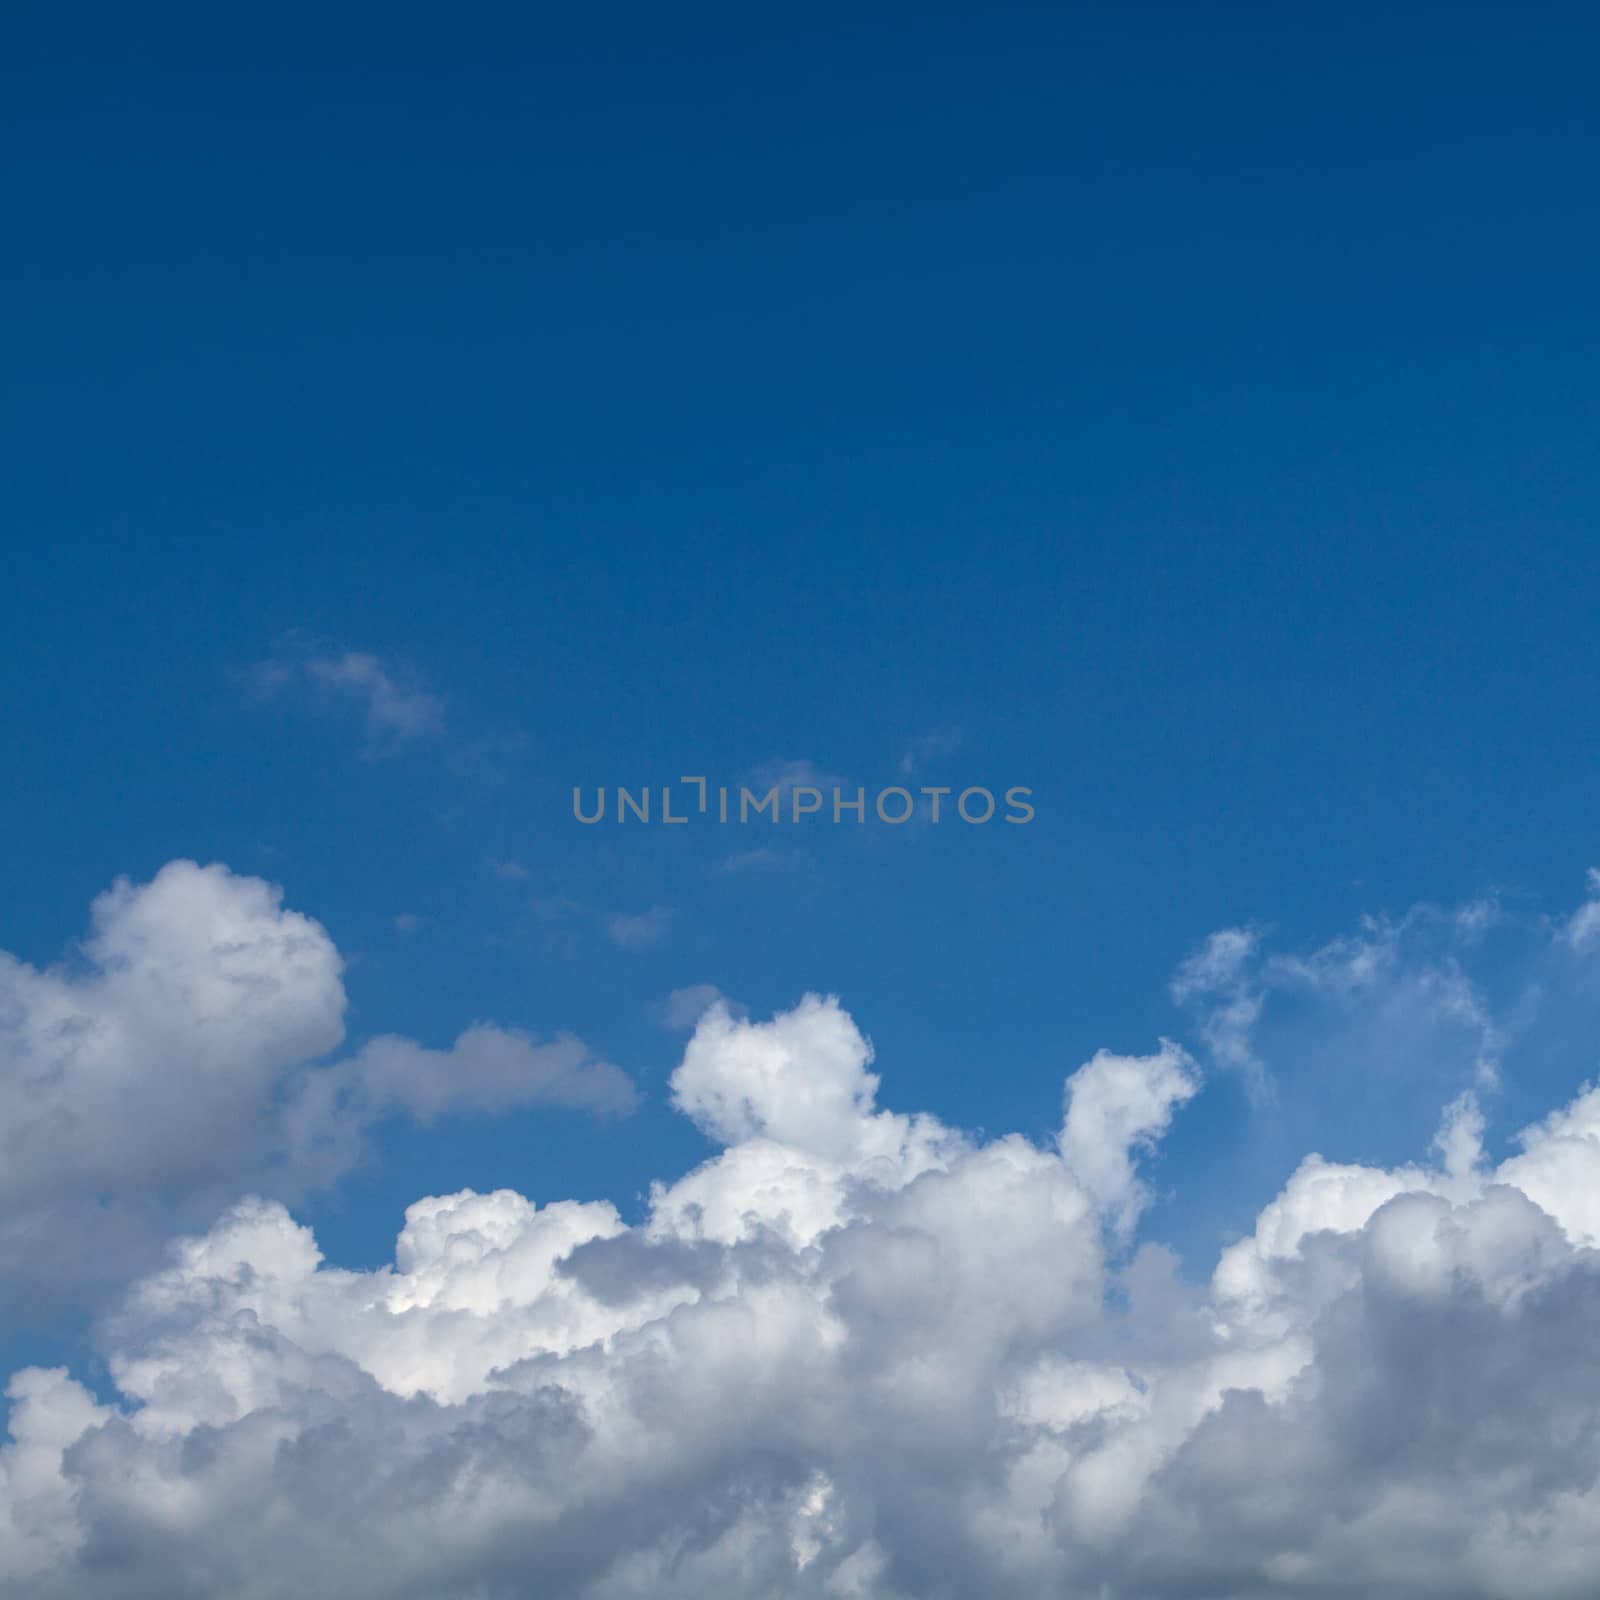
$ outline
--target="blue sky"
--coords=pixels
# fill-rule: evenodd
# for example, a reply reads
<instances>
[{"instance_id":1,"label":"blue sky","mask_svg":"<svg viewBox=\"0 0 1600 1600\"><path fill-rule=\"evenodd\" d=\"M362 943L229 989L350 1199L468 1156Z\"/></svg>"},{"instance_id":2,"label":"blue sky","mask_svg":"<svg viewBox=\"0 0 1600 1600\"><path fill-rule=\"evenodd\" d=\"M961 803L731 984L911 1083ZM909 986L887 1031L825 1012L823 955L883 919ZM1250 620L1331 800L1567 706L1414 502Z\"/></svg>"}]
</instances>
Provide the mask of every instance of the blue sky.
<instances>
[{"instance_id":1,"label":"blue sky","mask_svg":"<svg viewBox=\"0 0 1600 1600\"><path fill-rule=\"evenodd\" d=\"M38 963L57 957L109 881L184 855L271 877L351 955L352 1029L444 1038L475 1016L578 1032L650 1085L676 1058L646 1012L675 986L713 982L761 1012L814 987L843 994L906 1089L952 1118L1025 1128L1053 1121L1062 1071L1102 1043L1130 1049L1180 1025L1165 991L1175 963L1214 927L1266 921L1291 943L1322 942L1363 912L1502 890L1544 906L1574 899L1592 850L1596 567L1592 293L1600 236L1583 194L1595 132L1580 13L1408 8L1367 16L1011 8L984 28L958 9L489 11L449 32L409 8L245 22L194 10L23 17L10 65L8 518L14 529L3 590L7 946ZM877 787L930 735L944 781L1032 785L1039 813L1030 827L870 841L815 827L790 840L794 865L717 874L736 836L588 833L570 822L570 785L736 776L789 759ZM374 655L445 699L442 734L363 760L359 710L249 701L239 677L285 642ZM439 1170L485 1158L567 1192L642 1183L685 1135L652 1112L575 1149L570 1131L449 1129ZM393 1222L381 1181L336 1224L357 1254L386 1245ZM598 918L669 907L671 935L645 951L612 948ZM534 901L582 907L545 929Z\"/></svg>"},{"instance_id":2,"label":"blue sky","mask_svg":"<svg viewBox=\"0 0 1600 1600\"><path fill-rule=\"evenodd\" d=\"M406 1203L469 1186L642 1207L651 1180L693 1167L712 1147L669 1103L684 1038L659 1019L672 991L708 983L764 1018L815 992L837 994L875 1045L884 1103L970 1129L1052 1138L1066 1076L1103 1046L1130 1056L1182 1041L1208 1080L1163 1147L1145 1236L1179 1245L1196 1278L1273 1195L1300 1152L1391 1164L1426 1148L1446 1101L1475 1082L1491 1108L1491 1147L1593 1072L1588 1002L1505 1043L1515 1081L1474 1077L1482 1033L1431 1021L1411 1053L1375 1048L1361 1018L1322 1028L1289 997L1264 1034L1273 1090L1209 1054L1203 1016L1172 996L1174 973L1217 929L1259 928L1263 948L1313 953L1377 916L1495 899L1517 949L1479 948L1483 988L1517 1008L1540 922L1581 904L1596 843L1600 471L1596 467L1595 17L1584 8L954 7L482 7L463 19L404 5L370 9L14 8L0 75L6 173L5 567L0 582L4 948L37 967L73 962L96 894L183 857L275 882L344 954L350 1047L393 1032L442 1049L473 1021L580 1038L638 1084L632 1116L542 1108L380 1125L367 1162L295 1208L341 1265L387 1261ZM900 781L1033 789L1029 826L579 827L572 786L742 780L788 762L872 791Z\"/></svg>"}]
</instances>

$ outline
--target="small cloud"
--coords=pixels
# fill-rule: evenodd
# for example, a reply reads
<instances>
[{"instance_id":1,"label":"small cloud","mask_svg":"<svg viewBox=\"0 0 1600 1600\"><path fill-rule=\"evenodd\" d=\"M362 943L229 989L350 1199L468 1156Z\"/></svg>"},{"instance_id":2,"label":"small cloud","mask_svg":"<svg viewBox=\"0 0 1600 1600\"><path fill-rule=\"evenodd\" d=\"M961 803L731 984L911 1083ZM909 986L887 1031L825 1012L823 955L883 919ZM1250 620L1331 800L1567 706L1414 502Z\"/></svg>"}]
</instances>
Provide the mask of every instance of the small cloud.
<instances>
[{"instance_id":1,"label":"small cloud","mask_svg":"<svg viewBox=\"0 0 1600 1600\"><path fill-rule=\"evenodd\" d=\"M452 771L481 788L496 788L513 778L532 748L532 740L524 730L514 729L476 735L470 738L454 738L444 753L444 758Z\"/></svg>"},{"instance_id":2,"label":"small cloud","mask_svg":"<svg viewBox=\"0 0 1600 1600\"><path fill-rule=\"evenodd\" d=\"M248 696L257 701L268 701L289 686L295 675L293 670L281 660L267 659L255 663L243 670L239 677Z\"/></svg>"},{"instance_id":3,"label":"small cloud","mask_svg":"<svg viewBox=\"0 0 1600 1600\"><path fill-rule=\"evenodd\" d=\"M497 1113L538 1105L562 1106L623 1115L634 1110L638 1099L632 1081L618 1067L596 1056L581 1040L565 1032L545 1041L519 1030L478 1023L464 1032L448 1050L427 1049L408 1039L390 1035L372 1040L343 1072L357 1085L361 1101L376 1115L390 1108L401 1109L424 1127L446 1114Z\"/></svg>"},{"instance_id":4,"label":"small cloud","mask_svg":"<svg viewBox=\"0 0 1600 1600\"><path fill-rule=\"evenodd\" d=\"M413 684L404 683L374 655L347 651L339 656L314 658L305 664L309 680L358 699L364 706L369 741L402 743L442 732L444 703L441 698Z\"/></svg>"},{"instance_id":5,"label":"small cloud","mask_svg":"<svg viewBox=\"0 0 1600 1600\"><path fill-rule=\"evenodd\" d=\"M962 736L954 730L943 729L930 732L910 739L903 750L897 763L899 774L908 778L920 775L929 765L952 755L961 747Z\"/></svg>"},{"instance_id":6,"label":"small cloud","mask_svg":"<svg viewBox=\"0 0 1600 1600\"><path fill-rule=\"evenodd\" d=\"M491 859L487 862L492 875L503 881L520 882L525 880L529 877L528 869L520 862L510 859Z\"/></svg>"},{"instance_id":7,"label":"small cloud","mask_svg":"<svg viewBox=\"0 0 1600 1600\"><path fill-rule=\"evenodd\" d=\"M403 935L412 935L423 931L430 925L431 919L421 915L412 913L402 913L394 917L393 924L396 931Z\"/></svg>"},{"instance_id":8,"label":"small cloud","mask_svg":"<svg viewBox=\"0 0 1600 1600\"><path fill-rule=\"evenodd\" d=\"M319 704L355 706L363 717L365 740L363 753L368 759L390 754L407 744L443 734L445 703L442 697L424 688L412 671L363 651L316 651L293 639L269 659L254 664L241 675L247 694L259 701L273 700L297 689L305 689Z\"/></svg>"},{"instance_id":9,"label":"small cloud","mask_svg":"<svg viewBox=\"0 0 1600 1600\"><path fill-rule=\"evenodd\" d=\"M753 870L785 867L791 864L791 857L769 847L758 847L728 855L715 864L714 871L730 874Z\"/></svg>"},{"instance_id":10,"label":"small cloud","mask_svg":"<svg viewBox=\"0 0 1600 1600\"><path fill-rule=\"evenodd\" d=\"M775 759L763 763L749 771L743 780L744 786L761 795L774 788L778 791L780 805L794 789L810 787L826 792L836 788L846 788L845 780L826 771L810 759L788 760Z\"/></svg>"},{"instance_id":11,"label":"small cloud","mask_svg":"<svg viewBox=\"0 0 1600 1600\"><path fill-rule=\"evenodd\" d=\"M651 1018L663 1029L673 1032L691 1032L707 1010L720 1002L734 1016L744 1016L747 1008L727 997L715 984L703 983L673 989L664 1000L650 1010Z\"/></svg>"},{"instance_id":12,"label":"small cloud","mask_svg":"<svg viewBox=\"0 0 1600 1600\"><path fill-rule=\"evenodd\" d=\"M1564 932L1567 943L1574 949L1583 949L1593 944L1600 935L1600 869L1590 868L1587 874L1588 892L1584 903L1565 924Z\"/></svg>"},{"instance_id":13,"label":"small cloud","mask_svg":"<svg viewBox=\"0 0 1600 1600\"><path fill-rule=\"evenodd\" d=\"M667 908L657 907L641 914L615 914L607 921L607 933L614 944L623 949L640 950L655 945L663 936L672 915Z\"/></svg>"}]
</instances>

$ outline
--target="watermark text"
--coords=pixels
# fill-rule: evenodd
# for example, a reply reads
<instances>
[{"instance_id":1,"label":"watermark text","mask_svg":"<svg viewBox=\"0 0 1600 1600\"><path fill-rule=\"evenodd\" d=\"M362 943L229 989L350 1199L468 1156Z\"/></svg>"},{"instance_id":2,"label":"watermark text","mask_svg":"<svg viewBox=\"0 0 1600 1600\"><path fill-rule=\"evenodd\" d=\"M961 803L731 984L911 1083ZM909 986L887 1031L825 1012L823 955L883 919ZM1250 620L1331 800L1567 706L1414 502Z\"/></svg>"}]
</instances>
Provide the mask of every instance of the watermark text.
<instances>
[{"instance_id":1,"label":"watermark text","mask_svg":"<svg viewBox=\"0 0 1600 1600\"><path fill-rule=\"evenodd\" d=\"M864 787L775 784L764 789L738 785L712 785L705 776L690 775L668 785L573 787L572 814L579 823L685 825L702 819L719 825L761 823L798 825L805 822L902 825L917 817L934 824L953 819L975 826L997 821L1020 826L1035 820L1031 787L1014 785L999 792L984 786L929 785L915 788L893 785L870 792Z\"/></svg>"}]
</instances>

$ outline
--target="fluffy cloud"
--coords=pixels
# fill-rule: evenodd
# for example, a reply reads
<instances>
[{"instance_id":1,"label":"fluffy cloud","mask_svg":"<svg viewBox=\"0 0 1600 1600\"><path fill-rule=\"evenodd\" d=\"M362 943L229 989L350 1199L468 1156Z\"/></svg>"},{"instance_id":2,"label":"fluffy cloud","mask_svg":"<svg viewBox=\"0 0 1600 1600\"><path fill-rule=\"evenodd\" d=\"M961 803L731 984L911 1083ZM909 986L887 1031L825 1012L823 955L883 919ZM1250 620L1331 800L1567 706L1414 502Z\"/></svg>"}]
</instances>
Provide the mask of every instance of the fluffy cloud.
<instances>
[{"instance_id":1,"label":"fluffy cloud","mask_svg":"<svg viewBox=\"0 0 1600 1600\"><path fill-rule=\"evenodd\" d=\"M310 1233L269 1200L240 1203L131 1292L102 1335L115 1393L99 1401L63 1371L27 1370L11 1380L13 1444L0 1457L0 1592L42 1600L301 1596L702 1600L707 1596L946 1600L1090 1593L1104 1600L1300 1594L1579 1600L1600 1568L1600 1374L1592 1348L1600 1301L1600 1090L1588 1089L1526 1132L1508 1161L1486 1165L1477 1103L1454 1100L1439 1133L1441 1161L1384 1169L1306 1158L1205 1285L1190 1286L1163 1250L1120 1245L1144 1197L1138 1167L1198 1083L1193 1063L1170 1044L1145 1057L1098 1056L1070 1079L1058 1140L974 1139L933 1119L881 1109L871 1046L836 1000L814 997L765 1023L707 1009L671 1082L676 1105L722 1147L696 1171L658 1188L636 1227L605 1203L539 1205L510 1192L432 1197L410 1207L391 1267L356 1273L323 1264Z\"/></svg>"},{"instance_id":2,"label":"fluffy cloud","mask_svg":"<svg viewBox=\"0 0 1600 1600\"><path fill-rule=\"evenodd\" d=\"M249 1187L287 1196L331 1179L361 1156L364 1131L387 1116L402 1115L424 1122L444 1114L549 1104L619 1112L633 1102L630 1081L569 1036L546 1042L483 1024L465 1031L449 1051L431 1051L395 1036L376 1039L348 1059L327 1061L344 1039L342 961L325 928L282 904L280 891L260 880L179 860L140 886L123 880L94 902L89 933L74 964L42 971L0 952L0 1282L20 1300L127 1274L173 1226L192 1226Z\"/></svg>"},{"instance_id":3,"label":"fluffy cloud","mask_svg":"<svg viewBox=\"0 0 1600 1600\"><path fill-rule=\"evenodd\" d=\"M1173 1111L1193 1096L1200 1084L1192 1061L1183 1050L1164 1040L1159 1052L1148 1058L1125 1058L1103 1050L1068 1080L1065 1118L1059 1141L1060 1152L1074 1175L1122 1237L1128 1237L1149 1197L1135 1173L1133 1157L1138 1150L1151 1148L1170 1125Z\"/></svg>"}]
</instances>

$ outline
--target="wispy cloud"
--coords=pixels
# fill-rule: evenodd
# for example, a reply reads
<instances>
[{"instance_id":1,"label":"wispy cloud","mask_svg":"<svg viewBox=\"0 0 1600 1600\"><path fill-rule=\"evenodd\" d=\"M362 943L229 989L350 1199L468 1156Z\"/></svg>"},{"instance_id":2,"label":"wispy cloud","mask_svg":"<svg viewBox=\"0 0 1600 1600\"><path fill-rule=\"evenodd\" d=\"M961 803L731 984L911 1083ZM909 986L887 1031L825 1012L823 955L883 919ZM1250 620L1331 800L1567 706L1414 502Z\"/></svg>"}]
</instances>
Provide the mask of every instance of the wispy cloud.
<instances>
[{"instance_id":1,"label":"wispy cloud","mask_svg":"<svg viewBox=\"0 0 1600 1600\"><path fill-rule=\"evenodd\" d=\"M663 907L656 907L642 913L632 914L619 913L610 917L606 925L608 936L615 945L625 950L640 950L655 945L664 936L671 919L671 911Z\"/></svg>"},{"instance_id":2,"label":"wispy cloud","mask_svg":"<svg viewBox=\"0 0 1600 1600\"><path fill-rule=\"evenodd\" d=\"M763 846L732 853L720 859L715 865L714 870L724 874L732 874L769 869L781 869L791 865L793 857L770 847Z\"/></svg>"},{"instance_id":3,"label":"wispy cloud","mask_svg":"<svg viewBox=\"0 0 1600 1600\"><path fill-rule=\"evenodd\" d=\"M771 759L749 770L742 779L743 785L760 794L775 789L779 792L780 805L796 789L809 787L825 791L848 787L844 779L824 769L813 760L803 759Z\"/></svg>"},{"instance_id":4,"label":"wispy cloud","mask_svg":"<svg viewBox=\"0 0 1600 1600\"><path fill-rule=\"evenodd\" d=\"M722 1004L732 1016L741 1017L746 1014L746 1008L726 995L715 984L701 983L673 989L659 1005L651 1008L650 1017L662 1028L670 1032L691 1032L712 1005Z\"/></svg>"},{"instance_id":5,"label":"wispy cloud","mask_svg":"<svg viewBox=\"0 0 1600 1600\"><path fill-rule=\"evenodd\" d=\"M322 709L351 708L361 717L364 737L363 755L371 759L390 754L408 745L441 736L445 729L445 698L425 687L414 670L364 651L317 649L292 636L271 656L249 667L242 676L247 693L260 702L295 693L304 694L312 705Z\"/></svg>"},{"instance_id":6,"label":"wispy cloud","mask_svg":"<svg viewBox=\"0 0 1600 1600\"><path fill-rule=\"evenodd\" d=\"M1425 1062L1468 1073L1473 1088L1494 1089L1511 1035L1491 1004L1490 988L1475 974L1484 957L1485 934L1493 927L1505 941L1523 940L1530 969L1547 988L1560 982L1554 961L1593 907L1592 899L1555 931L1536 921L1522 927L1487 899L1450 910L1418 905L1399 918L1365 917L1358 931L1305 953L1270 951L1260 927L1230 927L1212 933L1179 967L1170 987L1173 999L1192 1014L1210 1061L1242 1075L1257 1101L1271 1101L1277 1091L1273 1063L1296 1062L1303 1069L1313 1051L1335 1056L1351 1071L1356 1063L1415 1075ZM1404 1057L1394 1057L1379 1043L1399 1036L1401 1019L1406 1023Z\"/></svg>"},{"instance_id":7,"label":"wispy cloud","mask_svg":"<svg viewBox=\"0 0 1600 1600\"><path fill-rule=\"evenodd\" d=\"M959 731L941 728L909 739L897 760L897 770L902 777L911 778L921 775L929 766L956 753L963 741Z\"/></svg>"}]
</instances>

